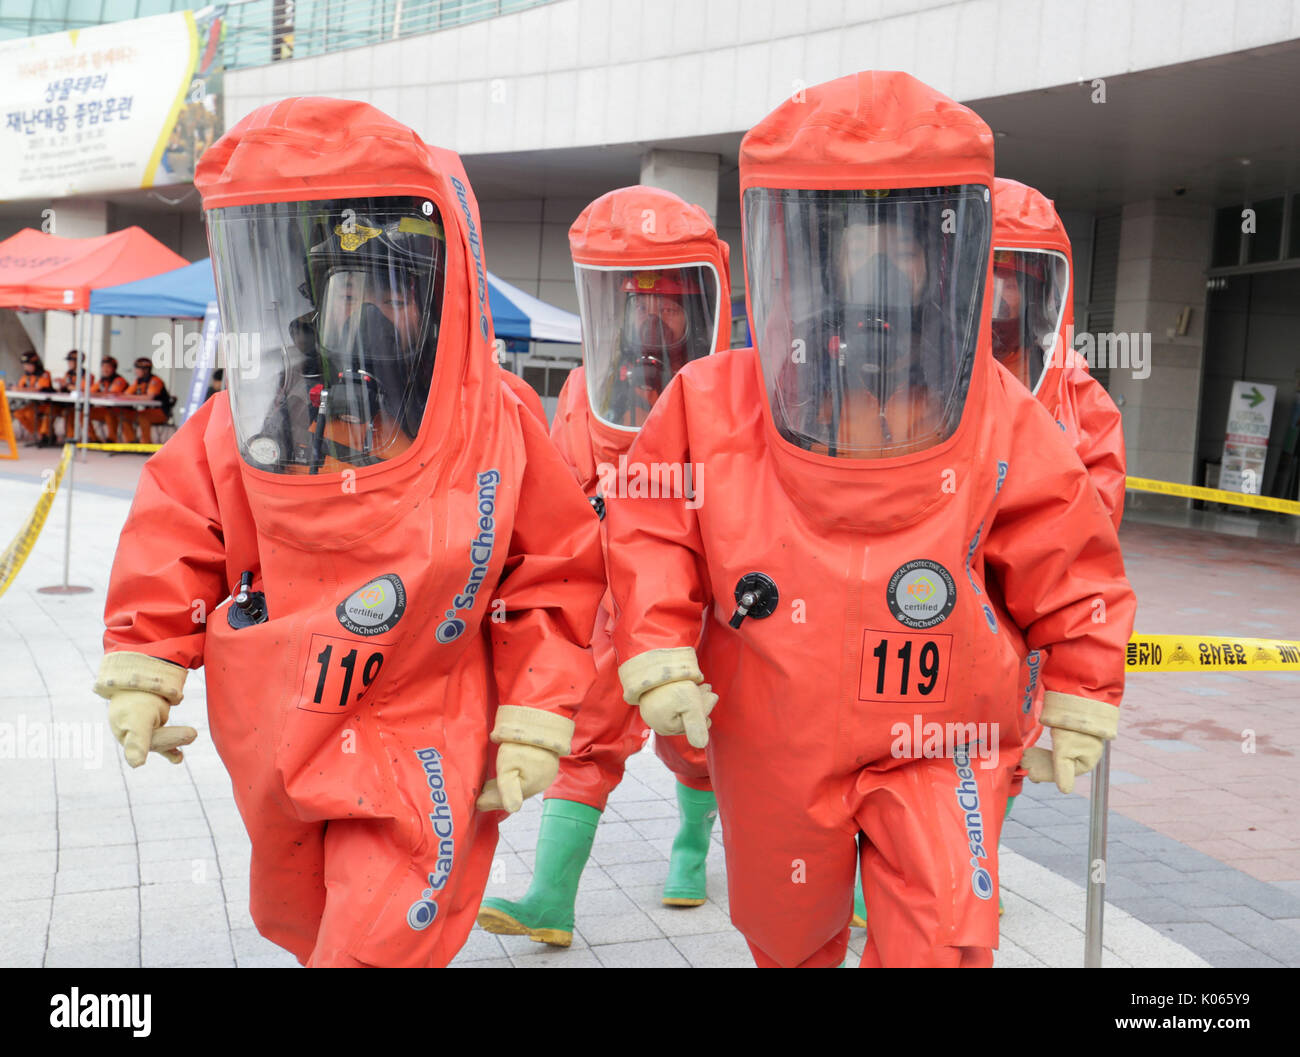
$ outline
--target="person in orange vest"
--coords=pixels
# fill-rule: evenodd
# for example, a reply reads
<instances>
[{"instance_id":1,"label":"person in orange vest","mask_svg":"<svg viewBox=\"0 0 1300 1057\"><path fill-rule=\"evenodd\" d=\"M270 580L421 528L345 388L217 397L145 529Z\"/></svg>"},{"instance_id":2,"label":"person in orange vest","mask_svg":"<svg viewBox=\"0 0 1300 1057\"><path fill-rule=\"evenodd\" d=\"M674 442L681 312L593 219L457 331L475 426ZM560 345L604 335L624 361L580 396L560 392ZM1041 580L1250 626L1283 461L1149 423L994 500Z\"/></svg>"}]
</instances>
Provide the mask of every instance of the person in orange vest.
<instances>
[{"instance_id":1,"label":"person in orange vest","mask_svg":"<svg viewBox=\"0 0 1300 1057\"><path fill-rule=\"evenodd\" d=\"M47 402L24 401L22 406L15 409L14 418L33 438L27 442L28 446L45 447L55 443L51 411L51 405ZM17 391L53 391L53 382L40 357L32 350L21 356L24 372L16 387Z\"/></svg>"},{"instance_id":2,"label":"person in orange vest","mask_svg":"<svg viewBox=\"0 0 1300 1057\"><path fill-rule=\"evenodd\" d=\"M101 361L99 377L94 380L91 387L91 394L95 396L122 396L129 387L128 381L117 372L118 362L114 357L106 356ZM109 443L120 443L122 413L116 408L96 407L91 410L91 422L103 426L104 431L104 442Z\"/></svg>"},{"instance_id":3,"label":"person in orange vest","mask_svg":"<svg viewBox=\"0 0 1300 1057\"><path fill-rule=\"evenodd\" d=\"M172 399L161 379L152 374L153 366L151 359L141 356L134 361L136 379L122 394L124 398L131 400L160 400L162 407L141 408L137 411L125 411L121 413L125 427L124 432L131 433L130 442L137 441L129 425L133 422L138 426L138 443L152 444L152 426L165 423L168 419Z\"/></svg>"},{"instance_id":4,"label":"person in orange vest","mask_svg":"<svg viewBox=\"0 0 1300 1057\"><path fill-rule=\"evenodd\" d=\"M66 355L67 371L55 383L56 391L69 394L75 392L76 387L79 359L82 372L82 385L84 391L89 392L92 380L85 368L85 355L74 348ZM63 423L65 441L76 441L76 404L63 404L57 411L57 416Z\"/></svg>"}]
</instances>

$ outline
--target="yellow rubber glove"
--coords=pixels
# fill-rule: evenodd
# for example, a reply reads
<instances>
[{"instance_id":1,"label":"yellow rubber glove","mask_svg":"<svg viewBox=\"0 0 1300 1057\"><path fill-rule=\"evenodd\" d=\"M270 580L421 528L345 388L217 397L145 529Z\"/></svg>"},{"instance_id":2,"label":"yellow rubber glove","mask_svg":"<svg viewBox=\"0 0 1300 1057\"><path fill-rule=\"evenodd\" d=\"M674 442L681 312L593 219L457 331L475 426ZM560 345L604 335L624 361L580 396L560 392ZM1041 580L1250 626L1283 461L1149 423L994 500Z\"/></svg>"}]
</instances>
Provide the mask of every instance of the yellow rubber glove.
<instances>
[{"instance_id":1,"label":"yellow rubber glove","mask_svg":"<svg viewBox=\"0 0 1300 1057\"><path fill-rule=\"evenodd\" d=\"M1072 793L1076 776L1089 773L1101 759L1105 741L1114 739L1117 733L1119 708L1087 698L1048 691L1045 696L1041 720L1044 726L1052 729L1052 750L1033 747L1026 750L1021 762L1030 781L1038 783L1054 781L1062 793Z\"/></svg>"},{"instance_id":2,"label":"yellow rubber glove","mask_svg":"<svg viewBox=\"0 0 1300 1057\"><path fill-rule=\"evenodd\" d=\"M108 654L102 660L94 688L95 693L109 700L109 723L114 737L123 747L126 760L134 769L144 764L150 751L155 751L177 765L184 759L179 746L194 742L198 731L191 727L166 727L170 708L180 701L187 672L184 668L146 655L122 651Z\"/></svg>"},{"instance_id":3,"label":"yellow rubber glove","mask_svg":"<svg viewBox=\"0 0 1300 1057\"><path fill-rule=\"evenodd\" d=\"M527 707L502 705L498 709L496 723L489 740L499 745L496 760L496 777L487 782L476 803L479 811L503 810L511 814L521 809L524 800L545 790L557 776L560 757L569 754L574 728L573 721L561 715Z\"/></svg>"},{"instance_id":4,"label":"yellow rubber glove","mask_svg":"<svg viewBox=\"0 0 1300 1057\"><path fill-rule=\"evenodd\" d=\"M694 748L705 748L708 743L708 730L711 724L708 717L719 698L712 692L709 684L697 684L689 680L679 680L649 690L642 694L640 701L641 718L658 734L666 736L684 735Z\"/></svg>"},{"instance_id":5,"label":"yellow rubber glove","mask_svg":"<svg viewBox=\"0 0 1300 1057\"><path fill-rule=\"evenodd\" d=\"M620 664L619 674L627 703L640 706L642 718L651 729L663 736L686 735L688 742L696 748L704 748L708 742L709 715L719 699L708 684L704 684L694 649L690 647L650 650Z\"/></svg>"}]
</instances>

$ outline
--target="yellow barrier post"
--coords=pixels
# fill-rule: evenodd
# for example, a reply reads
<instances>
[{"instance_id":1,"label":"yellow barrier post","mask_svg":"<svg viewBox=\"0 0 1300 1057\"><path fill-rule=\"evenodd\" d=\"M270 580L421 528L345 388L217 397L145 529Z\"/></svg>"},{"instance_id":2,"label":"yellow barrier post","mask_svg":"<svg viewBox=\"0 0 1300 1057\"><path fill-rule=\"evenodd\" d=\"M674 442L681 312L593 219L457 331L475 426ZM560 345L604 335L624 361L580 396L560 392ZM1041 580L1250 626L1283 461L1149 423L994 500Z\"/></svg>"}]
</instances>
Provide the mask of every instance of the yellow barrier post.
<instances>
[{"instance_id":1,"label":"yellow barrier post","mask_svg":"<svg viewBox=\"0 0 1300 1057\"><path fill-rule=\"evenodd\" d=\"M1300 671L1300 642L1262 638L1164 634L1155 635L1135 633L1127 644L1125 668L1128 672L1255 671ZM1085 928L1085 968L1101 967L1110 762L1110 745L1108 741L1093 776L1090 804L1088 874Z\"/></svg>"},{"instance_id":2,"label":"yellow barrier post","mask_svg":"<svg viewBox=\"0 0 1300 1057\"><path fill-rule=\"evenodd\" d=\"M19 456L18 448L12 422L4 381L0 378L0 441L6 442L9 450L9 454L0 454L0 459L8 459L17 460Z\"/></svg>"},{"instance_id":3,"label":"yellow barrier post","mask_svg":"<svg viewBox=\"0 0 1300 1057\"><path fill-rule=\"evenodd\" d=\"M60 595L88 593L93 588L83 585L73 585L69 584L70 553L72 522L72 503L74 488L75 467L72 455L75 449L75 444L65 443L63 454L60 464L61 469L66 465L68 481L66 491L67 492L63 580L62 584L45 586L38 589L38 593ZM53 487L57 491L62 474L60 473L54 478Z\"/></svg>"}]
</instances>

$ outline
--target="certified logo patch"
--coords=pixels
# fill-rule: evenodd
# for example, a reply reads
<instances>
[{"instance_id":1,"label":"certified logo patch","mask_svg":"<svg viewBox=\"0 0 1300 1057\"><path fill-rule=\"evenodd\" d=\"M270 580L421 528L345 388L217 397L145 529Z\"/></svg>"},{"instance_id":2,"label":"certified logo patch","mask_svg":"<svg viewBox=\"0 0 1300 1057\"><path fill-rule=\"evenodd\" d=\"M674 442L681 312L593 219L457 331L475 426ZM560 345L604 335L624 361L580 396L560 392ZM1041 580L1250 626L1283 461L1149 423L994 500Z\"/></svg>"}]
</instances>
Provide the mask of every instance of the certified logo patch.
<instances>
[{"instance_id":1,"label":"certified logo patch","mask_svg":"<svg viewBox=\"0 0 1300 1057\"><path fill-rule=\"evenodd\" d=\"M950 615L955 603L956 593L955 582L946 568L939 563L926 559L915 559L903 565L892 576L887 587L887 602L894 617L905 626L916 629L930 628L940 623Z\"/></svg>"},{"instance_id":2,"label":"certified logo patch","mask_svg":"<svg viewBox=\"0 0 1300 1057\"><path fill-rule=\"evenodd\" d=\"M393 628L400 619L406 607L406 591L400 579L396 574L386 574L369 582L346 598L336 609L336 615L341 625L352 633L368 637L382 634Z\"/></svg>"}]
</instances>

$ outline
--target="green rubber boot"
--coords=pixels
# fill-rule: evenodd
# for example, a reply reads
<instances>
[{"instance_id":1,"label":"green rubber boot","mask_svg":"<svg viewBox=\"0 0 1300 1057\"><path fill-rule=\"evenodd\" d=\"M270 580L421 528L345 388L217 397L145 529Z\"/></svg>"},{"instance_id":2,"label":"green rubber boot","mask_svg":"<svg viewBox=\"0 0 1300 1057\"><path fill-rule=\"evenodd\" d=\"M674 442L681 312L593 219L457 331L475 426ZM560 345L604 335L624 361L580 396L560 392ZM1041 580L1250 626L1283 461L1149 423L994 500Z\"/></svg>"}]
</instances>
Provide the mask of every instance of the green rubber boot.
<instances>
[{"instance_id":1,"label":"green rubber boot","mask_svg":"<svg viewBox=\"0 0 1300 1057\"><path fill-rule=\"evenodd\" d=\"M1008 799L1006 808L1004 814L1004 820L1010 815L1012 807L1017 797L1011 795ZM999 893L999 916L1003 915L1005 910L1000 892Z\"/></svg>"},{"instance_id":2,"label":"green rubber boot","mask_svg":"<svg viewBox=\"0 0 1300 1057\"><path fill-rule=\"evenodd\" d=\"M678 781L676 787L680 818L680 826L672 848L668 874L663 891L662 902L665 906L694 907L707 903L706 863L711 831L717 815L716 796L710 791L698 791Z\"/></svg>"},{"instance_id":3,"label":"green rubber boot","mask_svg":"<svg viewBox=\"0 0 1300 1057\"><path fill-rule=\"evenodd\" d=\"M546 799L544 803L541 827L538 837L533 878L527 893L518 902L495 898L484 899L477 917L477 924L488 932L507 935L526 935L533 941L559 947L570 947L572 940L575 901L581 874L588 860L601 812L585 804L559 799Z\"/></svg>"},{"instance_id":4,"label":"green rubber boot","mask_svg":"<svg viewBox=\"0 0 1300 1057\"><path fill-rule=\"evenodd\" d=\"M851 919L851 927L865 929L867 925L867 915L860 874L855 883L853 907L853 915Z\"/></svg>"}]
</instances>

